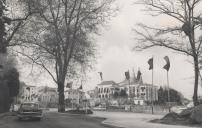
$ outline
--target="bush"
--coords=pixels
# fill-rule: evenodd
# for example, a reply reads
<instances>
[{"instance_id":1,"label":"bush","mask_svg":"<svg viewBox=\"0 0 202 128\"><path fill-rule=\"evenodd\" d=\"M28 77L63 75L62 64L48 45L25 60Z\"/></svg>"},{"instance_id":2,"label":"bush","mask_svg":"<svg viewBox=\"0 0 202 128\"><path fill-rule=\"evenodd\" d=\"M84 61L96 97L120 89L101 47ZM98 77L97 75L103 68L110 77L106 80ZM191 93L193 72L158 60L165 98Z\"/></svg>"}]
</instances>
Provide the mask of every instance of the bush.
<instances>
[{"instance_id":1,"label":"bush","mask_svg":"<svg viewBox=\"0 0 202 128\"><path fill-rule=\"evenodd\" d=\"M67 113L73 114L93 114L93 111L89 109L88 108L87 113L86 112L86 110L68 110Z\"/></svg>"},{"instance_id":2,"label":"bush","mask_svg":"<svg viewBox=\"0 0 202 128\"><path fill-rule=\"evenodd\" d=\"M161 119L164 120L174 120L172 121L179 119L180 117L177 113L173 112L167 114Z\"/></svg>"}]
</instances>

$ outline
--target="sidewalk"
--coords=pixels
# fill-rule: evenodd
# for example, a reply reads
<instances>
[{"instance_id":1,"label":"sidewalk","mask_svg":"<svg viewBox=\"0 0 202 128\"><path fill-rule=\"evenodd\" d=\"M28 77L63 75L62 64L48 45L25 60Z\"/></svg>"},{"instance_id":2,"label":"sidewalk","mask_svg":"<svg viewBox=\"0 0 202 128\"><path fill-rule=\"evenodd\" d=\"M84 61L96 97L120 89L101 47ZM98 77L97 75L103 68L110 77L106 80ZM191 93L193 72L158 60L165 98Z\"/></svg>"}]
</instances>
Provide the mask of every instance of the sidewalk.
<instances>
[{"instance_id":1,"label":"sidewalk","mask_svg":"<svg viewBox=\"0 0 202 128\"><path fill-rule=\"evenodd\" d=\"M156 115L148 114L134 113L116 112L107 112L95 111L93 115L91 116L96 117L108 118L102 123L106 124L120 127L127 128L191 128L189 127L183 126L169 125L153 123L151 123L148 121L155 119L159 119L163 117L163 115Z\"/></svg>"},{"instance_id":2,"label":"sidewalk","mask_svg":"<svg viewBox=\"0 0 202 128\"><path fill-rule=\"evenodd\" d=\"M12 112L7 112L5 113L0 113L0 119L6 117L7 116L11 116L15 114Z\"/></svg>"}]
</instances>

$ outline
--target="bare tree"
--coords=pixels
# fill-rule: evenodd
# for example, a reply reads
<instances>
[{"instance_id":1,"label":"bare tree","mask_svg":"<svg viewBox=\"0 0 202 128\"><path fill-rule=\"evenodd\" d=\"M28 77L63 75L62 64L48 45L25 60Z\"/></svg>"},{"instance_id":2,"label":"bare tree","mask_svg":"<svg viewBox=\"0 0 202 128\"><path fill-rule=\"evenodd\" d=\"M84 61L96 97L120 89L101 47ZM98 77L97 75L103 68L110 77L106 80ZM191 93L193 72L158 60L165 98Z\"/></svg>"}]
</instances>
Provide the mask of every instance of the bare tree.
<instances>
[{"instance_id":1,"label":"bare tree","mask_svg":"<svg viewBox=\"0 0 202 128\"><path fill-rule=\"evenodd\" d=\"M167 17L172 19L176 22L176 26L170 26L172 25L167 26L157 27L148 26L144 24L138 24L138 28L137 28L133 31L135 31L137 35L137 39L138 43L135 47L135 49L141 49L141 50L157 46L163 47L174 50L192 57L193 58L194 66L195 77L194 88L194 92L193 97L194 105L198 105L198 91L199 69L199 57L201 54L201 46L202 40L201 42L200 27L202 22L200 17L201 15L199 8L198 8L201 4L201 0L174 0L176 1L170 0L143 0L137 3L145 6L145 11L146 11L153 16L157 17L161 15L167 16Z\"/></svg>"},{"instance_id":2,"label":"bare tree","mask_svg":"<svg viewBox=\"0 0 202 128\"><path fill-rule=\"evenodd\" d=\"M31 47L23 50L25 52L17 52L29 58L34 63L42 67L52 78L57 85L58 85L59 101L58 111L61 112L65 111L64 98L64 87L67 82L68 78L73 74L80 69L84 69L90 66L93 57L95 52L95 45L92 40L93 34L98 34L98 29L101 25L105 23L108 18L113 14L111 7L112 0L47 0L33 0L30 6L33 11L39 13L31 19L26 31L26 38L20 38L21 42L25 42L27 43L26 47Z\"/></svg>"},{"instance_id":3,"label":"bare tree","mask_svg":"<svg viewBox=\"0 0 202 128\"><path fill-rule=\"evenodd\" d=\"M22 2L22 0L10 0L8 1L4 0L0 0L0 19L1 17L0 24L1 27L0 32L0 51L1 53L5 53L7 52L7 48L12 46L21 45L12 40L14 36L15 36L19 29L21 29L24 25L27 19L31 16L33 12L31 12L29 7Z\"/></svg>"}]
</instances>

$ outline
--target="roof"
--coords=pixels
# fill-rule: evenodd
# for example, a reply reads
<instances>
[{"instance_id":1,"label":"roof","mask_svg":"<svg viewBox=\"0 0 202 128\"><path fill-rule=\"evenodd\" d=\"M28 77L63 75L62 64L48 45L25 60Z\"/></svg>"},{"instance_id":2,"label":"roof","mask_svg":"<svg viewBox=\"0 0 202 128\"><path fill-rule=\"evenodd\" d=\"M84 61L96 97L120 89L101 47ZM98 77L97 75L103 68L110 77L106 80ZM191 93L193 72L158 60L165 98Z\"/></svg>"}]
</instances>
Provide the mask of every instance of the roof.
<instances>
[{"instance_id":1,"label":"roof","mask_svg":"<svg viewBox=\"0 0 202 128\"><path fill-rule=\"evenodd\" d=\"M35 87L37 86L29 85L26 87Z\"/></svg>"},{"instance_id":2,"label":"roof","mask_svg":"<svg viewBox=\"0 0 202 128\"><path fill-rule=\"evenodd\" d=\"M117 83L113 81L103 81L99 84L97 85L116 85Z\"/></svg>"},{"instance_id":3,"label":"roof","mask_svg":"<svg viewBox=\"0 0 202 128\"><path fill-rule=\"evenodd\" d=\"M57 92L57 88L53 88L46 86L41 86L38 91L41 92L45 92L43 93L48 92Z\"/></svg>"},{"instance_id":4,"label":"roof","mask_svg":"<svg viewBox=\"0 0 202 128\"><path fill-rule=\"evenodd\" d=\"M38 104L38 102L31 101L27 101L27 102L20 103L23 104Z\"/></svg>"},{"instance_id":5,"label":"roof","mask_svg":"<svg viewBox=\"0 0 202 128\"><path fill-rule=\"evenodd\" d=\"M84 92L79 89L67 89L69 90L65 90L65 92L79 92L83 93Z\"/></svg>"},{"instance_id":6,"label":"roof","mask_svg":"<svg viewBox=\"0 0 202 128\"><path fill-rule=\"evenodd\" d=\"M141 86L149 86L152 87L150 86L157 87L159 86L155 85L145 83L140 85Z\"/></svg>"},{"instance_id":7,"label":"roof","mask_svg":"<svg viewBox=\"0 0 202 128\"><path fill-rule=\"evenodd\" d=\"M119 83L120 86L127 85L129 85L129 81L126 79ZM132 79L130 79L130 83L131 85L134 84L139 84L139 82Z\"/></svg>"}]
</instances>

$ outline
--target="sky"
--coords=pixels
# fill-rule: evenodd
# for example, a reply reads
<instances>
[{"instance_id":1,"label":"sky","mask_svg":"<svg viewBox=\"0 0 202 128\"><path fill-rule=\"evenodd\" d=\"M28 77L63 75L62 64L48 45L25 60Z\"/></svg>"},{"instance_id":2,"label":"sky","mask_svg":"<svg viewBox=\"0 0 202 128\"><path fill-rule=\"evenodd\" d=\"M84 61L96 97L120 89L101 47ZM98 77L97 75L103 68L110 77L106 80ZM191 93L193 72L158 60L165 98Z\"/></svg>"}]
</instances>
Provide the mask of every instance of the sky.
<instances>
[{"instance_id":1,"label":"sky","mask_svg":"<svg viewBox=\"0 0 202 128\"><path fill-rule=\"evenodd\" d=\"M135 36L136 36L132 29L136 27L138 23L144 23L144 24L157 26L172 25L176 24L175 21L167 17L162 17L156 18L149 16L146 12L142 12L143 6L137 5L134 4L134 0L128 0L126 1L122 0L118 0L117 3L120 9L119 14L110 21L109 26L103 30L101 36L98 36L96 40L99 47L100 58L98 59L97 70L91 74L91 82L89 86L93 86L100 82L99 74L96 72L100 71L103 72L103 76L104 80L113 80L116 82L120 82L125 79L124 72L128 70L132 73L134 68L136 75L139 68L142 73L143 81L146 83L151 83L152 74L151 70L148 70L149 66L147 62L153 55L154 57L154 84L160 86L167 86L167 80L166 71L162 68L165 64L164 56L169 56L171 65L170 69L169 74L170 87L175 89L181 92L186 98L191 98L193 94L194 74L193 70L193 66L190 62L193 60L189 56L183 55L171 50L166 49L157 47L143 51L134 51L132 50L136 44Z\"/></svg>"},{"instance_id":2,"label":"sky","mask_svg":"<svg viewBox=\"0 0 202 128\"><path fill-rule=\"evenodd\" d=\"M141 70L144 83L151 83L152 73L147 62L153 55L154 59L154 84L158 86L167 86L166 71L162 68L165 64L164 56L169 56L171 65L169 73L170 87L175 89L179 91L186 97L190 99L193 94L194 74L193 69L193 65L189 62L192 61L190 57L185 55L179 54L177 52L163 48L156 47L154 48L142 51L136 51L132 50L137 43L135 39L135 33L131 30L136 27L137 27L137 23L143 23L149 25L172 25L176 23L175 21L166 17L162 17L156 18L150 16L142 11L143 6L138 5L134 5L134 0L117 0L115 4L120 8L120 9L116 16L112 18L109 22L106 27L100 29L100 35L95 37L95 41L98 46L98 53L97 64L95 65L95 69L87 74L89 77L88 81L84 85L83 89L88 90L93 89L96 85L100 83L100 78L98 72L103 72L103 76L104 80L113 80L118 83L125 79L124 72L129 70L131 74L134 68L136 75L139 68ZM55 86L50 77L46 75L42 76L39 78L35 78L32 74L31 70L27 72L23 72L23 67L21 67L23 73L21 76L24 81L29 84L37 83L35 85L42 85Z\"/></svg>"}]
</instances>

